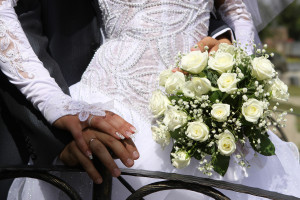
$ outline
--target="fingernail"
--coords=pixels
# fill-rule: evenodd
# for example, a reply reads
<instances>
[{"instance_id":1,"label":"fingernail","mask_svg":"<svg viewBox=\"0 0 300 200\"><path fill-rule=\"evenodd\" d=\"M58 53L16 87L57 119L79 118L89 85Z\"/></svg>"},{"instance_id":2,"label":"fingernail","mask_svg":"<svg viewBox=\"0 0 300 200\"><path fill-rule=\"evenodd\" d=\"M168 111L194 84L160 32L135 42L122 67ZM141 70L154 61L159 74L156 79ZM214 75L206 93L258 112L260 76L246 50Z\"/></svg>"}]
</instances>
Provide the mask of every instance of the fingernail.
<instances>
[{"instance_id":1,"label":"fingernail","mask_svg":"<svg viewBox=\"0 0 300 200\"><path fill-rule=\"evenodd\" d=\"M131 166L135 163L134 162L132 159L127 159L127 165Z\"/></svg>"},{"instance_id":2,"label":"fingernail","mask_svg":"<svg viewBox=\"0 0 300 200\"><path fill-rule=\"evenodd\" d=\"M119 138L123 140L124 139L126 138L121 134L118 132L116 132L116 134Z\"/></svg>"},{"instance_id":3,"label":"fingernail","mask_svg":"<svg viewBox=\"0 0 300 200\"><path fill-rule=\"evenodd\" d=\"M139 157L139 153L136 151L134 151L133 154L134 159L138 159Z\"/></svg>"},{"instance_id":4,"label":"fingernail","mask_svg":"<svg viewBox=\"0 0 300 200\"><path fill-rule=\"evenodd\" d=\"M138 131L137 130L135 127L130 127L130 128L134 133Z\"/></svg>"},{"instance_id":5,"label":"fingernail","mask_svg":"<svg viewBox=\"0 0 300 200\"><path fill-rule=\"evenodd\" d=\"M101 184L102 183L102 179L101 178L97 178L99 179L96 179L95 183L97 184Z\"/></svg>"},{"instance_id":6,"label":"fingernail","mask_svg":"<svg viewBox=\"0 0 300 200\"><path fill-rule=\"evenodd\" d=\"M87 151L87 155L91 161L93 158L93 156L91 152L89 151Z\"/></svg>"},{"instance_id":7,"label":"fingernail","mask_svg":"<svg viewBox=\"0 0 300 200\"><path fill-rule=\"evenodd\" d=\"M125 133L128 137L132 137L132 133L131 133L128 131L125 132Z\"/></svg>"},{"instance_id":8,"label":"fingernail","mask_svg":"<svg viewBox=\"0 0 300 200\"><path fill-rule=\"evenodd\" d=\"M113 176L116 177L120 176L121 172L118 168L115 168L113 171Z\"/></svg>"}]
</instances>

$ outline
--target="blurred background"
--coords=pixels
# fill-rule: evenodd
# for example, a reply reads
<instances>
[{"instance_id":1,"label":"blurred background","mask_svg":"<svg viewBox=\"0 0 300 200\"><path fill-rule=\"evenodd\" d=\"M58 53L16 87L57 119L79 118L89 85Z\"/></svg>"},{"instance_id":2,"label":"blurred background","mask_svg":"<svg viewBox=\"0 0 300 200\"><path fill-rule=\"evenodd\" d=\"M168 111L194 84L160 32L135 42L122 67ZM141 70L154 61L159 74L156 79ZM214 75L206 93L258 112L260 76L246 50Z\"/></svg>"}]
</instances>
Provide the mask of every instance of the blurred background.
<instances>
[{"instance_id":1,"label":"blurred background","mask_svg":"<svg viewBox=\"0 0 300 200\"><path fill-rule=\"evenodd\" d=\"M288 111L286 127L282 129L286 135L288 140L294 142L300 150L300 0L296 0L286 8L259 33L260 38L263 44L268 44L268 52L274 52L275 56L272 58L277 70L280 74L280 78L289 86L290 99L288 102L280 104L279 109L284 110L288 110L292 107L294 111L289 113ZM269 6L265 5L265 9L267 10ZM273 1L269 1L271 5Z\"/></svg>"}]
</instances>

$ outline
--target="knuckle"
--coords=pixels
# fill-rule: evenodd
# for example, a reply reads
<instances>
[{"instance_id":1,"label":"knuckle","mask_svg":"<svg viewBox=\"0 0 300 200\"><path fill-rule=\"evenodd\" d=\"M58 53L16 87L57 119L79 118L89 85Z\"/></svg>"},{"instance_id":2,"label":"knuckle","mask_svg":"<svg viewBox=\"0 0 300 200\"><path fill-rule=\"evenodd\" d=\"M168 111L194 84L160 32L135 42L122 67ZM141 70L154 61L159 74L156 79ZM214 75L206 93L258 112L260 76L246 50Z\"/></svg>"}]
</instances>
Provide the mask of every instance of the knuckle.
<instances>
[{"instance_id":1,"label":"knuckle","mask_svg":"<svg viewBox=\"0 0 300 200\"><path fill-rule=\"evenodd\" d=\"M97 145L93 144L92 146L91 144L91 149L92 147L93 151L97 152L101 152L102 150L102 146L101 145Z\"/></svg>"},{"instance_id":2,"label":"knuckle","mask_svg":"<svg viewBox=\"0 0 300 200\"><path fill-rule=\"evenodd\" d=\"M102 125L101 120L104 120L102 119L96 118L94 117L92 122L90 123L94 126L97 127L101 127Z\"/></svg>"},{"instance_id":3,"label":"knuckle","mask_svg":"<svg viewBox=\"0 0 300 200\"><path fill-rule=\"evenodd\" d=\"M120 142L119 141L112 137L107 137L106 142L111 145L113 146L116 145L121 145L119 144Z\"/></svg>"},{"instance_id":4,"label":"knuckle","mask_svg":"<svg viewBox=\"0 0 300 200\"><path fill-rule=\"evenodd\" d=\"M94 142L90 145L92 149L92 150L96 152L102 152L104 147L104 145L100 142L96 142L98 143Z\"/></svg>"}]
</instances>

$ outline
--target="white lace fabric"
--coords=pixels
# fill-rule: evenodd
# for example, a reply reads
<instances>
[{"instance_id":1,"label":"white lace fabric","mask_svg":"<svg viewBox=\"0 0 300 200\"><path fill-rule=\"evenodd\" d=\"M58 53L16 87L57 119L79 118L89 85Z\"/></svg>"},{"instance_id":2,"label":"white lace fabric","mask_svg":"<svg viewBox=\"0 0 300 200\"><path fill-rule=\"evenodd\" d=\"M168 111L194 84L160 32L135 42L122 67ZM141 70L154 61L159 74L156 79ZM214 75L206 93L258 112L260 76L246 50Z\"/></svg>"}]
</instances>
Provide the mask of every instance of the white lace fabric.
<instances>
[{"instance_id":1,"label":"white lace fabric","mask_svg":"<svg viewBox=\"0 0 300 200\"><path fill-rule=\"evenodd\" d=\"M245 48L247 43L248 44L259 43L260 41L250 13L247 9L247 8L243 0L225 0L224 4L221 5L218 11L222 17L222 18L233 30L235 34L237 42L241 43L241 47ZM253 49L250 44L248 48L247 47L247 51L249 54L253 53Z\"/></svg>"},{"instance_id":2,"label":"white lace fabric","mask_svg":"<svg viewBox=\"0 0 300 200\"><path fill-rule=\"evenodd\" d=\"M81 120L88 118L84 113L99 115L103 116L105 113L102 109L108 107L102 104L93 105L91 106L84 102L75 101L69 96L63 93L61 89L50 75L48 71L44 68L43 64L37 57L33 51L23 31L13 7L17 4L17 0L0 0L0 66L3 73L8 77L10 82L17 86L18 89L25 95L27 99L31 101L36 108L40 110L47 120L51 124L61 117L67 115L72 115L79 114Z\"/></svg>"},{"instance_id":3,"label":"white lace fabric","mask_svg":"<svg viewBox=\"0 0 300 200\"><path fill-rule=\"evenodd\" d=\"M81 81L82 86L81 95L81 99L90 100L93 93L102 93L132 109L148 119L150 115L148 107L148 102L151 96L152 91L156 89L158 85L157 79L160 72L174 64L174 57L179 51L186 52L200 40L207 36L210 13L213 8L213 0L206 1L200 0L166 0L162 1L154 0L129 1L113 0L99 0L100 7L103 12L106 33L108 38L104 44L100 47L84 74Z\"/></svg>"}]
</instances>

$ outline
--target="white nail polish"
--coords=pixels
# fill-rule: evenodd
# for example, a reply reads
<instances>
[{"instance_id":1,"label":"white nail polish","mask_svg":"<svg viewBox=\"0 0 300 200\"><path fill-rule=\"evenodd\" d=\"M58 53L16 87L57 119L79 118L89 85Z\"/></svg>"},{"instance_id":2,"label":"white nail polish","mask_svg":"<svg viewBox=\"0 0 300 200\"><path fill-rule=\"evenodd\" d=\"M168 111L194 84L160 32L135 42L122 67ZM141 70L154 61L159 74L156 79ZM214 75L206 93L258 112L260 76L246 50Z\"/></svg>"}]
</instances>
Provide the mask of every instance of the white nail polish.
<instances>
[{"instance_id":1,"label":"white nail polish","mask_svg":"<svg viewBox=\"0 0 300 200\"><path fill-rule=\"evenodd\" d=\"M126 131L125 134L129 137L131 138L133 134L128 131Z\"/></svg>"},{"instance_id":2,"label":"white nail polish","mask_svg":"<svg viewBox=\"0 0 300 200\"><path fill-rule=\"evenodd\" d=\"M130 130L134 132L134 133L138 131L137 130L135 127L130 127Z\"/></svg>"},{"instance_id":3,"label":"white nail polish","mask_svg":"<svg viewBox=\"0 0 300 200\"><path fill-rule=\"evenodd\" d=\"M87 154L90 160L92 160L93 159L93 155L89 152Z\"/></svg>"},{"instance_id":4,"label":"white nail polish","mask_svg":"<svg viewBox=\"0 0 300 200\"><path fill-rule=\"evenodd\" d=\"M133 135L132 133L129 137L133 140L135 137L134 133Z\"/></svg>"},{"instance_id":5,"label":"white nail polish","mask_svg":"<svg viewBox=\"0 0 300 200\"><path fill-rule=\"evenodd\" d=\"M124 139L126 138L121 134L118 132L116 132L116 134L119 138L123 140Z\"/></svg>"}]
</instances>

